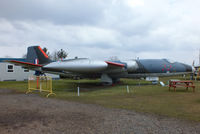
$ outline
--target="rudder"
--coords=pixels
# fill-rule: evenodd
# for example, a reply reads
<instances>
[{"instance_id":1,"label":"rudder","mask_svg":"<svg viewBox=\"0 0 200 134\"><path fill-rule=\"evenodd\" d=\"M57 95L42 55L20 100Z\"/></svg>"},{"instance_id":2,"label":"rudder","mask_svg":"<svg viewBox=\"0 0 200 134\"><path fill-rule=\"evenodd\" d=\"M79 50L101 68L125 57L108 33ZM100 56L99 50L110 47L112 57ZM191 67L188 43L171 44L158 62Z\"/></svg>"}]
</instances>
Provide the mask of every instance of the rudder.
<instances>
[{"instance_id":1,"label":"rudder","mask_svg":"<svg viewBox=\"0 0 200 134\"><path fill-rule=\"evenodd\" d=\"M42 64L47 64L51 62L52 62L49 58L47 54L44 52L40 46L30 46L32 47L28 47L27 56L26 61L30 63L44 65Z\"/></svg>"}]
</instances>

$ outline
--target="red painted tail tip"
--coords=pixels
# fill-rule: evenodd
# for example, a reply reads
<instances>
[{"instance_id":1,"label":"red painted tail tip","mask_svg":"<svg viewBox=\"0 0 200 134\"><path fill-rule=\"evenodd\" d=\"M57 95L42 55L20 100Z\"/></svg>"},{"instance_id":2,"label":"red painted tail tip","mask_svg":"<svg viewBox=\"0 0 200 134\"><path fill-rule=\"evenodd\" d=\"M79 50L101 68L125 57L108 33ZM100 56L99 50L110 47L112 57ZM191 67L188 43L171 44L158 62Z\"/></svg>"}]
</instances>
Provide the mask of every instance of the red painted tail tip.
<instances>
[{"instance_id":1,"label":"red painted tail tip","mask_svg":"<svg viewBox=\"0 0 200 134\"><path fill-rule=\"evenodd\" d=\"M106 63L112 65L116 66L123 67L126 65L118 63L107 61L105 61Z\"/></svg>"},{"instance_id":2,"label":"red painted tail tip","mask_svg":"<svg viewBox=\"0 0 200 134\"><path fill-rule=\"evenodd\" d=\"M39 49L43 54L47 59L48 57L48 55L44 52L40 46L38 46Z\"/></svg>"},{"instance_id":3,"label":"red painted tail tip","mask_svg":"<svg viewBox=\"0 0 200 134\"><path fill-rule=\"evenodd\" d=\"M31 63L27 62L18 61L14 60L11 60L6 62L10 62L15 63L17 64L17 63L26 65L30 65L35 66L42 67L42 65L36 64Z\"/></svg>"}]
</instances>

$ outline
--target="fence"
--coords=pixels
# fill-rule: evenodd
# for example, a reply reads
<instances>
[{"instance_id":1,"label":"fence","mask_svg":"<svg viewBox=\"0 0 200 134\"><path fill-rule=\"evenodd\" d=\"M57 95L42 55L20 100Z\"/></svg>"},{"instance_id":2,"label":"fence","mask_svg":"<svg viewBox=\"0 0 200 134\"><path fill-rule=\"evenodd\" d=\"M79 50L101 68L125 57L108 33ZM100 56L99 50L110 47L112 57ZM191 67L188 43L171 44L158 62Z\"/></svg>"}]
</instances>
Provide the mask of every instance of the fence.
<instances>
[{"instance_id":1,"label":"fence","mask_svg":"<svg viewBox=\"0 0 200 134\"><path fill-rule=\"evenodd\" d=\"M48 92L47 96L46 97L50 96L51 95L55 95L55 93L53 93L52 88L52 78L48 76L30 76L28 80L28 91L25 93L27 94L33 91L34 90L42 92Z\"/></svg>"}]
</instances>

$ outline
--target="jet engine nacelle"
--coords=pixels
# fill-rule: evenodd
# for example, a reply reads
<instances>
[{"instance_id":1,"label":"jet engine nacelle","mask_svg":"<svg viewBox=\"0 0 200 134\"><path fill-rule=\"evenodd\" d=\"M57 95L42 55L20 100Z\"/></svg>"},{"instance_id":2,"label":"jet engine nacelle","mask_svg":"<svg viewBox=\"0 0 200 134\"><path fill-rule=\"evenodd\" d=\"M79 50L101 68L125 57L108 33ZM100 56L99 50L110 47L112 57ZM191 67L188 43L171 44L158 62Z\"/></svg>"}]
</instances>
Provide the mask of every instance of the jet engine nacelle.
<instances>
[{"instance_id":1,"label":"jet engine nacelle","mask_svg":"<svg viewBox=\"0 0 200 134\"><path fill-rule=\"evenodd\" d=\"M47 69L60 70L72 72L84 73L88 72L90 73L94 73L95 71L95 73L99 72L104 71L107 67L108 66L106 62L102 61L95 60L91 60L82 58L83 59L79 58L81 59L75 59L63 61L57 62L53 62L43 67L43 68Z\"/></svg>"},{"instance_id":2,"label":"jet engine nacelle","mask_svg":"<svg viewBox=\"0 0 200 134\"><path fill-rule=\"evenodd\" d=\"M136 61L134 60L128 60L130 61L125 61L127 65L127 71L130 72L134 72L138 69L138 65Z\"/></svg>"}]
</instances>

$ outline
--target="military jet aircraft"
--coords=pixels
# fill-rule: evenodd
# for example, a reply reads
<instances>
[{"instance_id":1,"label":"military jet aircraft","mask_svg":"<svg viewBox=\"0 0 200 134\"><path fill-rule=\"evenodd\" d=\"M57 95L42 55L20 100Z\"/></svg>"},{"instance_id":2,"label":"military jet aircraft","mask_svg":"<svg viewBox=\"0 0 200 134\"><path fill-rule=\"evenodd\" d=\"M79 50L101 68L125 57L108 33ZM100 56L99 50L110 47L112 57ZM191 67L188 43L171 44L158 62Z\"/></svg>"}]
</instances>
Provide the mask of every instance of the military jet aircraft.
<instances>
[{"instance_id":1,"label":"military jet aircraft","mask_svg":"<svg viewBox=\"0 0 200 134\"><path fill-rule=\"evenodd\" d=\"M28 48L27 57L25 62L15 60L11 60L7 61L7 62L19 65L26 68L40 72L39 74L44 73L60 74L68 76L69 75L78 76L86 78L100 78L103 83L111 84L117 82L121 78L138 78L166 76L177 75L191 73L193 69L192 66L177 62L172 62L166 59L140 59L134 60L136 59L120 61L120 60L115 61L109 60L105 61L101 60L93 60L86 58L81 58L69 59L61 61L54 61L50 60L46 53L42 50L40 46L32 46Z\"/></svg>"}]
</instances>

